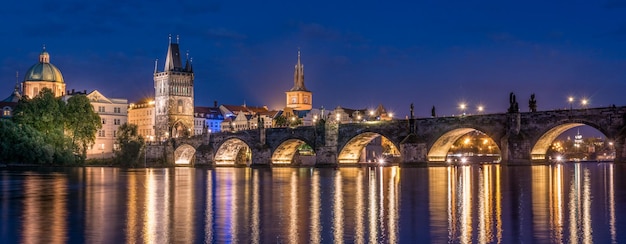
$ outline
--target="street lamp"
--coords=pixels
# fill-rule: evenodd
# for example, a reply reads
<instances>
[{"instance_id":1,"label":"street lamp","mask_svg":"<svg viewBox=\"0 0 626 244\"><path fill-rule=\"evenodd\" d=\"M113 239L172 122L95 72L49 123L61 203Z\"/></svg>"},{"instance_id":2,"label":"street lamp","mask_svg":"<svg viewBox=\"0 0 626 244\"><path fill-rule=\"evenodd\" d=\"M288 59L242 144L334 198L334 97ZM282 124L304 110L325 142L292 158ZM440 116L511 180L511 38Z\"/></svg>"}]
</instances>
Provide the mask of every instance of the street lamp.
<instances>
[{"instance_id":1,"label":"street lamp","mask_svg":"<svg viewBox=\"0 0 626 244\"><path fill-rule=\"evenodd\" d=\"M584 98L581 100L581 104L583 108L587 108L586 107L588 103L588 100Z\"/></svg>"},{"instance_id":2,"label":"street lamp","mask_svg":"<svg viewBox=\"0 0 626 244\"><path fill-rule=\"evenodd\" d=\"M459 106L460 110L461 110L461 114L464 115L465 115L465 112L464 112L466 108L466 104L465 103L461 103Z\"/></svg>"},{"instance_id":3,"label":"street lamp","mask_svg":"<svg viewBox=\"0 0 626 244\"><path fill-rule=\"evenodd\" d=\"M570 110L572 110L572 105L574 101L574 97L570 96L569 98L568 96L568 101L570 105Z\"/></svg>"},{"instance_id":4,"label":"street lamp","mask_svg":"<svg viewBox=\"0 0 626 244\"><path fill-rule=\"evenodd\" d=\"M477 107L478 113L482 113L484 109L485 108L481 105L480 105Z\"/></svg>"}]
</instances>

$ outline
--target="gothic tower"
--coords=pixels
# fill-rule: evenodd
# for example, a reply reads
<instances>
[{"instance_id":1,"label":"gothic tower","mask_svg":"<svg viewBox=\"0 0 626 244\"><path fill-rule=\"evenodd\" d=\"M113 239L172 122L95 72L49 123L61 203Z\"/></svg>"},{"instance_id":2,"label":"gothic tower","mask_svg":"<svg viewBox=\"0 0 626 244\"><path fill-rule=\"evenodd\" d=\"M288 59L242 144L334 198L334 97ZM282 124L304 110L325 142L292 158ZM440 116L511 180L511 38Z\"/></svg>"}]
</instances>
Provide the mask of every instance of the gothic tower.
<instances>
[{"instance_id":1,"label":"gothic tower","mask_svg":"<svg viewBox=\"0 0 626 244\"><path fill-rule=\"evenodd\" d=\"M154 76L156 125L155 131L156 137L162 140L173 137L193 136L194 89L193 91L194 74L191 63L187 54L185 67L182 66L179 47L179 38L177 37L176 43L172 43L170 35L168 50L163 72L157 72L157 62L155 62Z\"/></svg>"},{"instance_id":2,"label":"gothic tower","mask_svg":"<svg viewBox=\"0 0 626 244\"><path fill-rule=\"evenodd\" d=\"M286 107L291 108L294 110L312 110L312 92L307 90L304 84L304 67L301 63L301 59L300 50L298 50L298 55L297 64L295 65L294 80L294 86L290 90L286 92Z\"/></svg>"}]
</instances>

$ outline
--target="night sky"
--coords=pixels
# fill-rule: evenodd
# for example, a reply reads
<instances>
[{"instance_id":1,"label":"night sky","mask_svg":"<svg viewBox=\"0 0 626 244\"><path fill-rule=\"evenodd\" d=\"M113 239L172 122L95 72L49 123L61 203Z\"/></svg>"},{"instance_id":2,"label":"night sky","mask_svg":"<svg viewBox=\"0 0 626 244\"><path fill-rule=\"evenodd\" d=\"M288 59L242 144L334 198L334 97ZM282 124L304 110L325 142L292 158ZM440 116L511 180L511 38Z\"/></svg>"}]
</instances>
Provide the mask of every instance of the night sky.
<instances>
[{"instance_id":1,"label":"night sky","mask_svg":"<svg viewBox=\"0 0 626 244\"><path fill-rule=\"evenodd\" d=\"M416 117L428 117L433 105L439 115L459 114L458 103L468 103L468 113L474 113L477 106L482 103L487 113L506 112L510 92L515 92L522 111L528 111L527 100L532 93L536 94L539 110L568 108L567 96L588 97L592 107L626 104L626 0L578 1L482 1L476 4L465 1L419 1L415 3L383 1L150 1L105 0L11 1L3 4L0 13L2 44L0 48L0 90L3 98L10 94L15 84L15 72L20 71L20 82L26 70L37 61L44 43L54 65L63 73L68 89L101 91L105 96L126 98L131 102L153 95L154 60L159 59L158 71L163 69L169 34L180 36L181 52L188 50L194 64L196 105L209 106L216 100L221 104L266 105L275 110L284 107L286 91L292 87L298 47L302 52L306 87L313 92L313 107L334 108L339 105L350 108L373 108L381 103L400 118L409 114L409 105L414 102Z\"/></svg>"}]
</instances>

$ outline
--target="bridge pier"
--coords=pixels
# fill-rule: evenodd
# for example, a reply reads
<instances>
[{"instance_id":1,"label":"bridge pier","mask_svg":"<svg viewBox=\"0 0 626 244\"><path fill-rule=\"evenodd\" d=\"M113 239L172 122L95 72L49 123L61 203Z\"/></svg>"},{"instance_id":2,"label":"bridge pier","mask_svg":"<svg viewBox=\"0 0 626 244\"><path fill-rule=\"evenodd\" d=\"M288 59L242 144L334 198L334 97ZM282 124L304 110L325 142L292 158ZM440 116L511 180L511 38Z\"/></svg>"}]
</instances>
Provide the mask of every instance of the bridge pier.
<instances>
[{"instance_id":1,"label":"bridge pier","mask_svg":"<svg viewBox=\"0 0 626 244\"><path fill-rule=\"evenodd\" d=\"M427 153L428 155L428 149L426 143L419 142L417 135L413 134L409 134L404 140L400 142L400 146L399 150L403 161L402 163L409 163L407 164L416 163L424 163L424 164L428 162Z\"/></svg>"},{"instance_id":2,"label":"bridge pier","mask_svg":"<svg viewBox=\"0 0 626 244\"><path fill-rule=\"evenodd\" d=\"M317 146L316 150L316 165L338 165L338 153L337 149L339 132L339 126L336 122L327 121L324 125L324 136L323 145Z\"/></svg>"}]
</instances>

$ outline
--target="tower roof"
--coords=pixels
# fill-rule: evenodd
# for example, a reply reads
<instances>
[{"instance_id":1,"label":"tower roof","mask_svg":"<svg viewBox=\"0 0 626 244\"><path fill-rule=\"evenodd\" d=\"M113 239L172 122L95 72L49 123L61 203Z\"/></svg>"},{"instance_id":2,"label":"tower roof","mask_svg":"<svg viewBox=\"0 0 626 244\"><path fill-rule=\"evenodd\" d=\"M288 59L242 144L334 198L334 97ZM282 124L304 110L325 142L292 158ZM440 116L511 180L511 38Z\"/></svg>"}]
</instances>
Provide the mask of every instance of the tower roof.
<instances>
[{"instance_id":1,"label":"tower roof","mask_svg":"<svg viewBox=\"0 0 626 244\"><path fill-rule=\"evenodd\" d=\"M304 83L304 67L302 63L301 62L301 57L300 50L298 50L298 54L297 63L295 66L294 77L294 84L293 88L290 89L290 91L308 91L305 86Z\"/></svg>"},{"instance_id":2,"label":"tower roof","mask_svg":"<svg viewBox=\"0 0 626 244\"><path fill-rule=\"evenodd\" d=\"M170 34L169 41L168 50L164 67L164 71L172 71L193 72L192 67L189 56L187 52L187 63L183 67L179 45L179 37L176 38L176 43L172 43Z\"/></svg>"}]
</instances>

